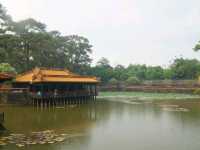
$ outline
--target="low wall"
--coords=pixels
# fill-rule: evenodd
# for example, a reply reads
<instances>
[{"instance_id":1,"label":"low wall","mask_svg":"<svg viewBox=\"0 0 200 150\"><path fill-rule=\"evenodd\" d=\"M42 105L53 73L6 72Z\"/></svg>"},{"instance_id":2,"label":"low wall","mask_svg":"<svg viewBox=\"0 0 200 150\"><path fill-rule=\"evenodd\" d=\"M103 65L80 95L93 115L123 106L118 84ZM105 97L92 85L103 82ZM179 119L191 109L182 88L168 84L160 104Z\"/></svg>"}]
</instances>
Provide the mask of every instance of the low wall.
<instances>
[{"instance_id":1,"label":"low wall","mask_svg":"<svg viewBox=\"0 0 200 150\"><path fill-rule=\"evenodd\" d=\"M156 81L145 81L141 84L137 85L123 84L125 83L112 84L100 85L99 87L99 91L135 91L152 92L168 92L185 93L193 93L195 89L200 88L200 84L195 80L158 80Z\"/></svg>"},{"instance_id":2,"label":"low wall","mask_svg":"<svg viewBox=\"0 0 200 150\"><path fill-rule=\"evenodd\" d=\"M29 102L29 97L27 92L20 92L6 91L7 92L3 91L5 92L0 92L0 103L3 104L28 104Z\"/></svg>"}]
</instances>

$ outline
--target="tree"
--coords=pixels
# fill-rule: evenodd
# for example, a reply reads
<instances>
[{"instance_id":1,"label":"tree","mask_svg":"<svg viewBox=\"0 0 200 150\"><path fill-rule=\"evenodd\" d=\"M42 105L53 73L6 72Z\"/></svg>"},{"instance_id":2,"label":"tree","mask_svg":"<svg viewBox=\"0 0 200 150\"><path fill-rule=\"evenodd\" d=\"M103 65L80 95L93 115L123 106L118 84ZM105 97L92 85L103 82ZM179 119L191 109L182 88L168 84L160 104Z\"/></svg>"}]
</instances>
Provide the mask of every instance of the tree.
<instances>
[{"instance_id":1,"label":"tree","mask_svg":"<svg viewBox=\"0 0 200 150\"><path fill-rule=\"evenodd\" d=\"M15 68L13 68L10 64L6 63L0 63L0 72L13 73L15 74L16 72Z\"/></svg>"},{"instance_id":2,"label":"tree","mask_svg":"<svg viewBox=\"0 0 200 150\"><path fill-rule=\"evenodd\" d=\"M146 65L141 65L137 64L137 65L130 64L127 69L127 72L129 77L133 76L137 77L137 78L142 80L146 79L146 69L147 69Z\"/></svg>"},{"instance_id":3,"label":"tree","mask_svg":"<svg viewBox=\"0 0 200 150\"><path fill-rule=\"evenodd\" d=\"M22 71L26 71L36 66L46 66L45 64L46 62L50 62L51 58L49 57L52 51L51 46L51 36L45 31L46 25L39 22L35 20L30 18L31 19L28 19L17 22L14 23L14 29L15 35L18 39L18 43L17 47L18 51L18 55L20 55L20 66L18 70Z\"/></svg>"},{"instance_id":4,"label":"tree","mask_svg":"<svg viewBox=\"0 0 200 150\"><path fill-rule=\"evenodd\" d=\"M91 71L91 75L93 75L98 77L102 80L101 81L103 84L108 82L112 77L113 79L113 69L109 63L108 59L104 58L102 58L96 63L98 64L94 67L92 67Z\"/></svg>"},{"instance_id":5,"label":"tree","mask_svg":"<svg viewBox=\"0 0 200 150\"><path fill-rule=\"evenodd\" d=\"M111 78L109 81L110 84L116 85L118 82L118 80L114 78Z\"/></svg>"},{"instance_id":6,"label":"tree","mask_svg":"<svg viewBox=\"0 0 200 150\"><path fill-rule=\"evenodd\" d=\"M46 25L36 20L31 18L16 22L14 22L10 16L6 12L5 8L0 4L0 63L6 62L10 64L15 67L18 72L23 72L31 69L34 67L50 67L67 68L75 72L82 74L86 74L89 70L92 59L91 59L90 55L92 52L92 46L87 38L81 36L75 35L62 36L58 31L54 31L46 32Z\"/></svg>"},{"instance_id":7,"label":"tree","mask_svg":"<svg viewBox=\"0 0 200 150\"><path fill-rule=\"evenodd\" d=\"M193 49L195 51L199 51L200 49L200 41L198 41L198 42Z\"/></svg>"},{"instance_id":8,"label":"tree","mask_svg":"<svg viewBox=\"0 0 200 150\"><path fill-rule=\"evenodd\" d=\"M0 6L0 34L3 35L1 34L6 34L6 32L10 31L12 22L12 18L7 14L6 10L2 5L1 3Z\"/></svg>"},{"instance_id":9,"label":"tree","mask_svg":"<svg viewBox=\"0 0 200 150\"><path fill-rule=\"evenodd\" d=\"M12 30L13 34L4 34L0 36L0 54L1 62L7 62L13 66L20 72L22 72L31 69L31 68L36 66L41 63L41 60L45 60L42 62L46 62L45 57L47 57L50 52L44 52L48 50L49 50L50 44L50 37L46 31L45 33L45 25L32 19L29 19L18 22L12 22ZM43 59L38 60L38 58L43 55ZM47 59L50 60L50 58Z\"/></svg>"},{"instance_id":10,"label":"tree","mask_svg":"<svg viewBox=\"0 0 200 150\"><path fill-rule=\"evenodd\" d=\"M163 71L164 79L172 79L172 70L169 68L163 70L164 72Z\"/></svg>"},{"instance_id":11,"label":"tree","mask_svg":"<svg viewBox=\"0 0 200 150\"><path fill-rule=\"evenodd\" d=\"M158 66L152 67L154 66L149 66L151 67L147 67L146 74L147 75L145 75L147 80L160 80L164 79L164 71L162 67Z\"/></svg>"},{"instance_id":12,"label":"tree","mask_svg":"<svg viewBox=\"0 0 200 150\"><path fill-rule=\"evenodd\" d=\"M90 55L92 52L92 45L90 45L89 40L86 38L81 36L75 35L68 35L70 36L66 36L62 37L63 43L63 49L60 49L60 54L62 54L62 57L66 66L73 71L78 72L76 73L84 74L84 69L91 65L92 58L91 60Z\"/></svg>"},{"instance_id":13,"label":"tree","mask_svg":"<svg viewBox=\"0 0 200 150\"><path fill-rule=\"evenodd\" d=\"M195 59L190 59L192 60L188 59L179 58L175 59L173 63L170 67L170 68L172 72L172 79L193 79L197 78L200 72L200 63L199 61Z\"/></svg>"},{"instance_id":14,"label":"tree","mask_svg":"<svg viewBox=\"0 0 200 150\"><path fill-rule=\"evenodd\" d=\"M6 62L10 64L12 64L12 62L14 62L16 54L15 48L19 41L17 41L17 39L13 34L13 23L12 19L7 13L5 8L0 4L0 63L4 63Z\"/></svg>"},{"instance_id":15,"label":"tree","mask_svg":"<svg viewBox=\"0 0 200 150\"><path fill-rule=\"evenodd\" d=\"M132 85L136 85L141 84L141 82L137 77L133 76L131 77L129 77L126 81L126 83Z\"/></svg>"},{"instance_id":16,"label":"tree","mask_svg":"<svg viewBox=\"0 0 200 150\"><path fill-rule=\"evenodd\" d=\"M111 68L110 63L108 59L104 57L102 57L97 63L96 65L101 67L110 68Z\"/></svg>"},{"instance_id":17,"label":"tree","mask_svg":"<svg viewBox=\"0 0 200 150\"><path fill-rule=\"evenodd\" d=\"M127 71L125 67L121 65L117 65L114 69L113 71L113 75L116 79L120 81L124 81L127 80L128 76Z\"/></svg>"},{"instance_id":18,"label":"tree","mask_svg":"<svg viewBox=\"0 0 200 150\"><path fill-rule=\"evenodd\" d=\"M18 72L23 72L31 69L35 67L50 67L67 68L78 73L82 74L86 74L86 69L87 71L92 61L90 55L92 51L92 45L89 44L89 40L84 37L76 35L62 36L58 31L54 31L46 32L46 25L31 18L17 22L11 21L10 27L12 25L12 34L8 34L4 33L0 35L0 62L6 62L10 64L15 67Z\"/></svg>"}]
</instances>

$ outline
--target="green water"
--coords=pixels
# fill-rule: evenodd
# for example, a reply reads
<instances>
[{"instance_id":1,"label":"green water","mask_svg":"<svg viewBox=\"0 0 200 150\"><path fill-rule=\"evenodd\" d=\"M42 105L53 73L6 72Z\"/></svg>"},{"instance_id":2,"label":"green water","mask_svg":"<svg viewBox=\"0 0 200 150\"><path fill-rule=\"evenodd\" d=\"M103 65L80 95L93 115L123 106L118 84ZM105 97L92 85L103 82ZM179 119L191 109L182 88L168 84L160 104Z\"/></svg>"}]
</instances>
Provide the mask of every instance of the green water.
<instances>
[{"instance_id":1,"label":"green water","mask_svg":"<svg viewBox=\"0 0 200 150\"><path fill-rule=\"evenodd\" d=\"M173 99L173 95L161 100L151 96L151 101L147 100L139 101L135 99L135 95L139 95L142 97L143 93L101 93L97 102L88 104L54 108L38 108L19 106L0 106L0 110L5 112L5 121L4 126L7 130L0 134L0 139L3 137L8 137L14 134L22 134L26 138L32 140L30 136L33 132L37 132L42 133L48 130L53 132L57 136L61 136L61 134L66 134L66 139L60 142L50 143L46 142L41 144L37 143L24 145L23 147L16 146L17 142L20 143L20 138L16 139L15 143L9 143L6 140L7 145L3 146L0 146L0 149L7 150L27 149L34 150L123 150L199 150L200 146L200 100L195 96L188 99L183 95L176 95L176 99ZM113 101L114 96L122 101ZM156 95L152 94L144 94L144 98L148 95ZM165 96L161 94L157 94L158 97Z\"/></svg>"}]
</instances>

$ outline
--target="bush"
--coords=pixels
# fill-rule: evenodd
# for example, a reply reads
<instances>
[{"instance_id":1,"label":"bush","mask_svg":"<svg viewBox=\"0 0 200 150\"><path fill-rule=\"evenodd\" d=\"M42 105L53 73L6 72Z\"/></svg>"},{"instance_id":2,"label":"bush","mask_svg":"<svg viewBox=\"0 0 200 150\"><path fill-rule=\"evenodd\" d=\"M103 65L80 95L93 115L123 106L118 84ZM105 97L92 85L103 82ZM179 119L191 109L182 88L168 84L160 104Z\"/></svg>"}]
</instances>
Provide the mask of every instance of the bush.
<instances>
[{"instance_id":1,"label":"bush","mask_svg":"<svg viewBox=\"0 0 200 150\"><path fill-rule=\"evenodd\" d=\"M198 88L194 90L193 94L197 94L200 95L200 88Z\"/></svg>"},{"instance_id":2,"label":"bush","mask_svg":"<svg viewBox=\"0 0 200 150\"><path fill-rule=\"evenodd\" d=\"M113 78L109 80L109 83L112 84L117 84L118 82L119 81L114 78Z\"/></svg>"},{"instance_id":3,"label":"bush","mask_svg":"<svg viewBox=\"0 0 200 150\"><path fill-rule=\"evenodd\" d=\"M141 84L141 79L140 81L137 77L133 76L131 77L129 77L126 81L126 83L132 85L130 84L135 85Z\"/></svg>"},{"instance_id":4,"label":"bush","mask_svg":"<svg viewBox=\"0 0 200 150\"><path fill-rule=\"evenodd\" d=\"M15 68L13 68L10 64L6 63L0 63L0 72L13 73L15 74L16 72Z\"/></svg>"}]
</instances>

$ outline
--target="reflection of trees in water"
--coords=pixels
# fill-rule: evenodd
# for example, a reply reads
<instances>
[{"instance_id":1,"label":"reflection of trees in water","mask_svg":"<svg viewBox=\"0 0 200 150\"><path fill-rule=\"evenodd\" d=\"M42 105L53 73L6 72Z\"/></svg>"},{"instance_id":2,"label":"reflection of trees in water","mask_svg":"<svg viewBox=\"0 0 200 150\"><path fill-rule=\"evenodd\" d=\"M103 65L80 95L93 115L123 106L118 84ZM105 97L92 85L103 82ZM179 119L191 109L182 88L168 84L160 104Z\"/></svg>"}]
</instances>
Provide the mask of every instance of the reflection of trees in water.
<instances>
[{"instance_id":1,"label":"reflection of trees in water","mask_svg":"<svg viewBox=\"0 0 200 150\"><path fill-rule=\"evenodd\" d=\"M68 133L70 134L83 133L83 136L77 137L67 140L65 144L41 145L35 145L30 147L29 149L49 149L47 150L65 149L71 145L76 145L77 141L80 145L80 142L86 146L89 142L90 138L90 131L94 125L98 123L99 121L103 121L107 120L110 112L110 104L102 102L96 102L95 104L91 104L74 106L68 106L64 108L60 107L56 108L44 108L22 107L14 107L10 106L6 107L2 107L2 111L4 111L6 115L5 116L5 121L4 125L10 132L15 133L23 133L27 135L32 132L35 131L53 130L58 133ZM14 149L17 147L12 147L12 145L9 145L10 149Z\"/></svg>"},{"instance_id":2,"label":"reflection of trees in water","mask_svg":"<svg viewBox=\"0 0 200 150\"><path fill-rule=\"evenodd\" d=\"M63 144L41 145L35 145L30 147L29 149L41 149L45 150L68 149L87 149L87 147L90 143L92 137L93 127L95 125L100 125L105 124L109 121L111 121L113 127L117 123L123 119L127 119L125 123L130 123L130 125L124 125L130 129L135 125L135 128L144 129L149 126L151 129L155 129L157 126L162 132L162 127L158 127L166 124L168 125L164 127L171 127L178 129L186 127L196 132L199 128L200 122L200 107L199 103L190 103L184 104L179 101L179 104L175 102L156 102L148 104L131 104L115 102L105 101L102 100L95 102L95 104L89 104L76 106L69 106L65 108L52 108L40 109L29 107L2 107L2 109L5 113L5 121L4 126L12 132L17 133L28 133L34 131L40 131L50 129L55 130L56 132L76 134L77 133L86 133L86 135L82 137L77 137L71 141L71 143L67 141ZM167 112L162 110L158 105L163 103L164 104L179 105L190 109L190 112ZM111 118L117 119L112 122ZM14 147L9 149L15 149ZM168 131L168 128L165 130Z\"/></svg>"},{"instance_id":3,"label":"reflection of trees in water","mask_svg":"<svg viewBox=\"0 0 200 150\"><path fill-rule=\"evenodd\" d=\"M102 103L96 102L96 104L92 104L73 106L68 106L64 108L60 107L61 108L43 108L21 107L13 107L11 106L2 108L3 111L5 111L5 122L4 124L7 129L12 132L20 132L24 133L32 131L38 131L50 129L72 132L74 132L72 131L80 132L90 128L97 122L95 121L105 120L109 114L109 104Z\"/></svg>"},{"instance_id":4,"label":"reflection of trees in water","mask_svg":"<svg viewBox=\"0 0 200 150\"><path fill-rule=\"evenodd\" d=\"M158 108L154 107L154 104L152 103L147 103L144 101L142 101L138 102L138 101L134 103L112 102L112 115L113 113L116 117L120 118L119 117L127 116L128 115L130 117L138 117L147 115L151 115L155 118L157 118L161 117L161 110Z\"/></svg>"},{"instance_id":5,"label":"reflection of trees in water","mask_svg":"<svg viewBox=\"0 0 200 150\"><path fill-rule=\"evenodd\" d=\"M90 108L89 114L91 118L97 122L105 121L108 120L111 112L111 105L112 107L111 103L104 101L98 101L94 103L89 106Z\"/></svg>"},{"instance_id":6,"label":"reflection of trees in water","mask_svg":"<svg viewBox=\"0 0 200 150\"><path fill-rule=\"evenodd\" d=\"M175 118L176 120L181 119L187 123L187 121L190 125L192 121L198 123L198 118L200 118L200 106L194 103L189 103L183 106L183 103L179 104L182 107L189 107L190 112L163 112L159 105L160 104L128 104L116 102L102 101L98 101L94 104L91 104L75 106L71 107L70 106L63 108L43 108L21 107L2 107L2 110L6 112L4 126L12 132L20 132L25 133L31 131L39 131L48 129L52 129L60 131L74 132L80 132L85 131L89 129L94 125L102 122L106 123L106 121L113 117L120 118L127 114L130 117L138 117L147 115L151 115L153 118L158 119L162 117L167 113L172 119ZM165 104L172 104L176 105L178 103L174 103L165 102Z\"/></svg>"},{"instance_id":7,"label":"reflection of trees in water","mask_svg":"<svg viewBox=\"0 0 200 150\"><path fill-rule=\"evenodd\" d=\"M142 101L141 104L131 104L115 102L110 102L109 110L110 112L110 117L116 117L121 118L128 115L128 117L132 118L133 119L143 118L147 117L154 121L159 121L166 120L179 126L187 126L189 127L194 126L199 128L200 124L200 104L198 101L194 101L190 100L191 101L185 100L187 101L181 100L173 100L165 101L161 100L163 101L155 101L151 103L148 103L148 101ZM177 105L182 108L186 108L190 110L189 112L171 112L163 111L161 107L159 106L163 104L168 105Z\"/></svg>"}]
</instances>

